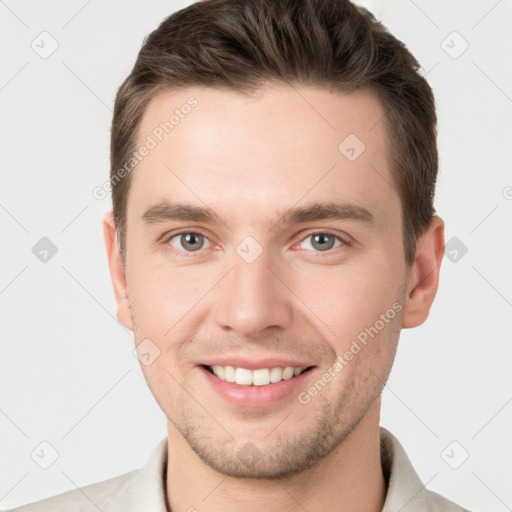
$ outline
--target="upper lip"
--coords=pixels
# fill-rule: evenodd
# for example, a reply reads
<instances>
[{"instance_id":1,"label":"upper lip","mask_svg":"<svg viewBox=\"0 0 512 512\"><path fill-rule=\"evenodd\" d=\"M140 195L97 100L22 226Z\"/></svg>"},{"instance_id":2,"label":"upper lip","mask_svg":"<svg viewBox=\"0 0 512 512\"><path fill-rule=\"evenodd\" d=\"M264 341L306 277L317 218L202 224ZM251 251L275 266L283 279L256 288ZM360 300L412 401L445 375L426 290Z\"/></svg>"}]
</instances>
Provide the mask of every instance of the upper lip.
<instances>
[{"instance_id":1,"label":"upper lip","mask_svg":"<svg viewBox=\"0 0 512 512\"><path fill-rule=\"evenodd\" d=\"M210 366L232 366L236 368L243 368L253 370L265 368L270 368L279 367L283 368L288 367L309 367L314 365L304 361L287 359L269 358L261 359L257 360L240 357L219 357L205 360L199 365Z\"/></svg>"}]
</instances>

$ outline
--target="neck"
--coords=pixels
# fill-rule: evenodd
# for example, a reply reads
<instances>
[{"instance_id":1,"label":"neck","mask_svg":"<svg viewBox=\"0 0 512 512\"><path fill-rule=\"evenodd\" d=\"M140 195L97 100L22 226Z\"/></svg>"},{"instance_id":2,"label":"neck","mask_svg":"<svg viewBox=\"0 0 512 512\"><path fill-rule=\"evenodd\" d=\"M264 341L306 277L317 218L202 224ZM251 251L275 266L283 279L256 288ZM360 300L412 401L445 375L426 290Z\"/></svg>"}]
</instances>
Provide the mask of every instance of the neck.
<instances>
[{"instance_id":1,"label":"neck","mask_svg":"<svg viewBox=\"0 0 512 512\"><path fill-rule=\"evenodd\" d=\"M279 480L239 479L227 476L213 470L199 458L172 424L168 422L168 459L166 484L169 512L207 510L211 512L226 512L243 510L249 512L264 510L271 512L284 510L313 512L326 510L372 512L381 512L385 500L386 485L381 466L379 423L380 401L377 400L357 426L338 447L314 466L294 476Z\"/></svg>"}]
</instances>

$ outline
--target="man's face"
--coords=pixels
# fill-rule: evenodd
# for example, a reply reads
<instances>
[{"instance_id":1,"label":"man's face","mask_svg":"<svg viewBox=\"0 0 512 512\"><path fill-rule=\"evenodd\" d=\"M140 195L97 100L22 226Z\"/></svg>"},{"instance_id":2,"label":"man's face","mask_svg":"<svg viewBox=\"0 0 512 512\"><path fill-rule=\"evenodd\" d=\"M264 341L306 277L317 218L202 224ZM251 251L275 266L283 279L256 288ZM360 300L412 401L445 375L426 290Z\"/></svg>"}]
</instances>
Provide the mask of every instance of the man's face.
<instances>
[{"instance_id":1,"label":"man's face","mask_svg":"<svg viewBox=\"0 0 512 512\"><path fill-rule=\"evenodd\" d=\"M127 206L126 280L130 309L119 314L146 352L158 357L142 368L152 392L168 418L170 432L180 432L200 458L216 470L234 476L271 477L299 472L331 452L377 404L392 364L398 339L407 274L404 259L400 198L394 188L387 157L384 109L372 93L363 91L347 95L316 88L275 86L262 89L256 98L214 89L163 92L151 101L145 112L138 136L139 148L151 137L157 144L133 171ZM169 207L176 204L211 210L212 218L177 215L186 211ZM168 134L155 129L178 109L182 114ZM283 376L277 368L308 368L300 375L277 382ZM320 205L339 204L338 216L322 217ZM197 101L196 107L181 109L191 96ZM292 216L293 209L310 210L309 214Z\"/></svg>"}]
</instances>

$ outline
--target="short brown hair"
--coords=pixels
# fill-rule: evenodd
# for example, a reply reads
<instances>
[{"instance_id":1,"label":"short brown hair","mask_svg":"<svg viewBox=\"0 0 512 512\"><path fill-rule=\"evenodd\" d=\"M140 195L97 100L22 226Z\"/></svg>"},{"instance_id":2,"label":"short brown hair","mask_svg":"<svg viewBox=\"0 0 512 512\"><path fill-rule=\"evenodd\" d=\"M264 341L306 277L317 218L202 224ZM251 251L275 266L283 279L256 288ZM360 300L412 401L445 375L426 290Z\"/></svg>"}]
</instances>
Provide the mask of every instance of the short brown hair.
<instances>
[{"instance_id":1,"label":"short brown hair","mask_svg":"<svg viewBox=\"0 0 512 512\"><path fill-rule=\"evenodd\" d=\"M425 78L420 75L418 62L401 41L397 40L369 11L346 0L202 0L178 11L165 19L145 40L133 69L118 91L115 103L111 134L111 175L113 210L123 261L126 242L126 209L131 172L120 173L134 151L141 119L148 103L158 92L194 86L216 87L249 94L268 82L317 86L346 93L363 88L372 90L383 104L386 114L384 120L388 130L388 156L395 187L401 199L405 261L410 265L414 262L417 238L427 230L435 212L433 203L438 167L436 116L434 96Z\"/></svg>"}]
</instances>

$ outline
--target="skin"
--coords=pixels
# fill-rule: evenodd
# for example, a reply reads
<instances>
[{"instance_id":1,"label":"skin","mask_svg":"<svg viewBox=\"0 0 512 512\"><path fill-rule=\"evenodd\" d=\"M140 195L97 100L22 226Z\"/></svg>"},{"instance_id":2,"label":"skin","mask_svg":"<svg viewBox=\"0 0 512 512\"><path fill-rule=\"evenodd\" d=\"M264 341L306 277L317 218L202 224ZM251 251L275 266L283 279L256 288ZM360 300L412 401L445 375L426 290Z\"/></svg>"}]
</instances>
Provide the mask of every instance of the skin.
<instances>
[{"instance_id":1,"label":"skin","mask_svg":"<svg viewBox=\"0 0 512 512\"><path fill-rule=\"evenodd\" d=\"M402 232L401 206L387 162L385 111L373 92L361 91L348 95L306 86L266 85L253 98L222 90L193 88L160 93L148 105L138 134L140 146L155 127L193 96L199 103L138 165L133 172L128 200L125 268L119 252L112 213L104 215L104 234L120 323L133 331L136 345L149 338L161 353L150 365L140 365L151 390L168 420L167 506L171 511L202 510L340 510L381 511L387 488L380 464L379 432L380 396L392 366L401 328L415 327L426 320L437 290L440 265L444 250L444 222L435 216L428 231L418 241L416 258L411 268L405 265ZM207 383L199 366L204 359L223 355L253 358L276 357L306 360L312 367L293 394L267 407L234 406ZM325 201L340 201L368 209L374 221L322 219L296 225L283 222L279 214L289 208ZM307 391L366 328L373 325L394 304L402 308L307 405L299 402L298 393ZM153 206L172 201L210 208L223 219L219 224L183 220L143 221L143 214ZM355 134L367 147L355 161L349 161L337 148L348 134ZM235 250L248 235L255 239L264 252L250 264ZM326 232L340 237L329 250L322 251L311 235ZM183 229L207 237L196 242L197 251L191 251L176 231ZM249 465L237 455L251 442L257 451L257 461Z\"/></svg>"}]
</instances>

